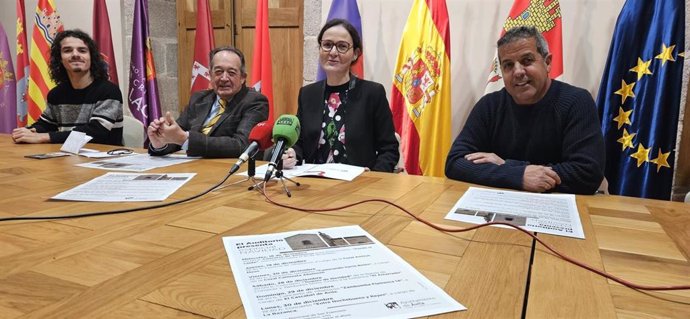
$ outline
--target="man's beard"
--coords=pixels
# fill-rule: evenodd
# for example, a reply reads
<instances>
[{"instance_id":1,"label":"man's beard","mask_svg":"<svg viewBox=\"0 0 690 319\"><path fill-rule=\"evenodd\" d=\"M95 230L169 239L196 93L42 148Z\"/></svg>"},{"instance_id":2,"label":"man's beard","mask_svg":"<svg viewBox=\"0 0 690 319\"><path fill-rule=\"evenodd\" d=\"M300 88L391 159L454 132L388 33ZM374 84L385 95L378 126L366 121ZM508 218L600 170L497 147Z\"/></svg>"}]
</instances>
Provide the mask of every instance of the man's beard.
<instances>
[{"instance_id":1,"label":"man's beard","mask_svg":"<svg viewBox=\"0 0 690 319\"><path fill-rule=\"evenodd\" d=\"M82 73L87 71L89 70L83 67L79 66L80 67L75 67L71 69L71 72L76 73Z\"/></svg>"},{"instance_id":2,"label":"man's beard","mask_svg":"<svg viewBox=\"0 0 690 319\"><path fill-rule=\"evenodd\" d=\"M89 71L84 66L80 66L72 67L71 64L69 70L74 73L79 73ZM72 62L79 62L84 65L85 65L85 62L81 60L73 60L69 61L70 65Z\"/></svg>"}]
</instances>

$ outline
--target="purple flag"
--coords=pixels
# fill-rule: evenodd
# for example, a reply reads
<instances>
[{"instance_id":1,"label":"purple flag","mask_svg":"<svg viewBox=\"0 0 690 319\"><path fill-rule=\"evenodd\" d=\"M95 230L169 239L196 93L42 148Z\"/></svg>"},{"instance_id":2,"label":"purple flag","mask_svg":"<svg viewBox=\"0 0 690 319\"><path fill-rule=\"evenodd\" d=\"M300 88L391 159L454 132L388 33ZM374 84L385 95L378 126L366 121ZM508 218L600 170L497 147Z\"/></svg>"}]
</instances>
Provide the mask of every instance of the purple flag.
<instances>
[{"instance_id":1,"label":"purple flag","mask_svg":"<svg viewBox=\"0 0 690 319\"><path fill-rule=\"evenodd\" d=\"M12 60L6 33L4 27L0 23L0 133L11 133L14 128L16 128L17 120L16 116L17 112L16 105L16 82Z\"/></svg>"},{"instance_id":2,"label":"purple flag","mask_svg":"<svg viewBox=\"0 0 690 319\"><path fill-rule=\"evenodd\" d=\"M135 2L131 51L128 97L128 102L130 110L134 117L143 123L144 127L148 127L149 123L161 116L161 112L156 79L156 75L150 38L149 37L147 0L136 0ZM148 146L148 138L144 144Z\"/></svg>"},{"instance_id":3,"label":"purple flag","mask_svg":"<svg viewBox=\"0 0 690 319\"><path fill-rule=\"evenodd\" d=\"M326 21L337 18L346 20L354 26L362 40L362 34L361 19L356 0L333 0L328 16ZM363 64L364 58L362 54L355 64L351 66L351 71L356 74L359 78L363 78ZM317 74L317 82L326 78L324 71L319 64Z\"/></svg>"}]
</instances>

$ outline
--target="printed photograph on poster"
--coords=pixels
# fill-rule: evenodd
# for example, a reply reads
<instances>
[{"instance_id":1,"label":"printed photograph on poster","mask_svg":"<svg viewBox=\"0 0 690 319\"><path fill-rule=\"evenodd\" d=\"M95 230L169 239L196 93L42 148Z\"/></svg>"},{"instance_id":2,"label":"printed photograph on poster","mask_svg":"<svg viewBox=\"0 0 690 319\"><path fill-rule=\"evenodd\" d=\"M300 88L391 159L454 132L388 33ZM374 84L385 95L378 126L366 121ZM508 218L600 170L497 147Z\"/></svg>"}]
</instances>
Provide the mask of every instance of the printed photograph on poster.
<instances>
[{"instance_id":1,"label":"printed photograph on poster","mask_svg":"<svg viewBox=\"0 0 690 319\"><path fill-rule=\"evenodd\" d=\"M489 222L503 222L522 227L530 231L555 235L584 239L584 233L574 195L570 194L539 194L515 191L470 187L456 203L446 215L445 219L477 224L481 224ZM496 227L507 227L509 226L496 225Z\"/></svg>"}]
</instances>

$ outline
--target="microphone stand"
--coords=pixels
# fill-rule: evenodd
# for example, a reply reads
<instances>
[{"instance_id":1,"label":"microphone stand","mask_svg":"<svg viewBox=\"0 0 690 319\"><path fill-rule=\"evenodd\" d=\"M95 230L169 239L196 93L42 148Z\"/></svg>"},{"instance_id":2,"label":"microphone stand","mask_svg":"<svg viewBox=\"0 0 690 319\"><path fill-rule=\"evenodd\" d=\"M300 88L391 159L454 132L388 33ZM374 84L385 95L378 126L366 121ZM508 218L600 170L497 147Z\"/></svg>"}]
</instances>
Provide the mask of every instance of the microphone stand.
<instances>
[{"instance_id":1,"label":"microphone stand","mask_svg":"<svg viewBox=\"0 0 690 319\"><path fill-rule=\"evenodd\" d=\"M256 171L256 164L255 159L254 157L250 157L250 158L247 162L247 175L248 173L247 179L244 180L247 181L251 181L253 184L249 187L249 191L258 185L259 185L259 182L254 178Z\"/></svg>"},{"instance_id":2,"label":"microphone stand","mask_svg":"<svg viewBox=\"0 0 690 319\"><path fill-rule=\"evenodd\" d=\"M260 182L255 179L256 167L256 161L254 156L250 156L246 163L247 163L247 178L243 179L244 180L237 181L217 189L219 189L224 188L228 186L230 186L242 183L249 181L254 184L248 188L251 190L261 184L260 183Z\"/></svg>"},{"instance_id":3,"label":"microphone stand","mask_svg":"<svg viewBox=\"0 0 690 319\"><path fill-rule=\"evenodd\" d=\"M284 175L283 170L283 161L281 157L277 162L276 168L274 172L274 176L279 179L282 185L283 190L284 190L288 197L291 197L291 193L286 184L285 181L286 180L293 183L297 187L301 186L300 183ZM266 182L262 181L249 187L249 191L255 189L260 190L262 185Z\"/></svg>"},{"instance_id":4,"label":"microphone stand","mask_svg":"<svg viewBox=\"0 0 690 319\"><path fill-rule=\"evenodd\" d=\"M277 162L277 167L275 173L274 173L277 178L281 181L283 189L286 193L288 197L291 197L291 193L287 187L286 183L285 185L285 180L289 180L288 181L293 183L297 187L301 186L302 185L298 182L288 177L284 176L283 171L283 162L282 158Z\"/></svg>"}]
</instances>

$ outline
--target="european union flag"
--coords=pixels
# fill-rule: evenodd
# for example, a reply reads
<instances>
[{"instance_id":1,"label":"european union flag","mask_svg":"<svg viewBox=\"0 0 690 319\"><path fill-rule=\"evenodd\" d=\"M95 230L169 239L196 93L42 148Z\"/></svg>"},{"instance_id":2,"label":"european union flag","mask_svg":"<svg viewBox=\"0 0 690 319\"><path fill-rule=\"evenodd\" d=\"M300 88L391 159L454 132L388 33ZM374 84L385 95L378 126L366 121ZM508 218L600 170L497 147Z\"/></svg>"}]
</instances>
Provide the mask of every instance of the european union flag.
<instances>
[{"instance_id":1,"label":"european union flag","mask_svg":"<svg viewBox=\"0 0 690 319\"><path fill-rule=\"evenodd\" d=\"M606 66L602 80L597 101L603 132L606 142L606 164L605 175L609 183L609 190L612 194L669 200L671 191L682 80L682 73L685 54L685 4L683 0L627 0L617 20Z\"/></svg>"}]
</instances>

